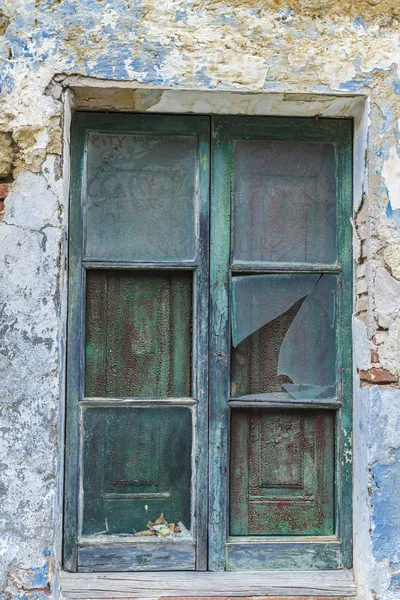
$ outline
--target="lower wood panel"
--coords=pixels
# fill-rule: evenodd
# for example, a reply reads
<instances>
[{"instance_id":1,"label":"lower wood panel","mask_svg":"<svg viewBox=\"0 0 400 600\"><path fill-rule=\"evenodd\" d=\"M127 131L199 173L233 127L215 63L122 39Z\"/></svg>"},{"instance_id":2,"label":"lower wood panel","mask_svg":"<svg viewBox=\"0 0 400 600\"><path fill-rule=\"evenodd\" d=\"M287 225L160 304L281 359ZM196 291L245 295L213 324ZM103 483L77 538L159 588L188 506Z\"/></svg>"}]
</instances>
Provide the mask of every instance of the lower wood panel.
<instances>
[{"instance_id":1,"label":"lower wood panel","mask_svg":"<svg viewBox=\"0 0 400 600\"><path fill-rule=\"evenodd\" d=\"M139 542L135 544L109 544L81 545L78 549L78 571L83 572L132 571L186 571L195 569L195 542L183 542L169 543L165 540L158 543L146 542Z\"/></svg>"},{"instance_id":2,"label":"lower wood panel","mask_svg":"<svg viewBox=\"0 0 400 600\"><path fill-rule=\"evenodd\" d=\"M231 571L277 569L300 570L335 569L342 569L341 552L341 542L335 542L263 542L235 542L226 544L226 570Z\"/></svg>"},{"instance_id":3,"label":"lower wood panel","mask_svg":"<svg viewBox=\"0 0 400 600\"><path fill-rule=\"evenodd\" d=\"M269 410L252 408L233 410L231 414L231 486L230 535L235 536L294 536L298 535L323 536L334 535L334 413L315 410Z\"/></svg>"}]
</instances>

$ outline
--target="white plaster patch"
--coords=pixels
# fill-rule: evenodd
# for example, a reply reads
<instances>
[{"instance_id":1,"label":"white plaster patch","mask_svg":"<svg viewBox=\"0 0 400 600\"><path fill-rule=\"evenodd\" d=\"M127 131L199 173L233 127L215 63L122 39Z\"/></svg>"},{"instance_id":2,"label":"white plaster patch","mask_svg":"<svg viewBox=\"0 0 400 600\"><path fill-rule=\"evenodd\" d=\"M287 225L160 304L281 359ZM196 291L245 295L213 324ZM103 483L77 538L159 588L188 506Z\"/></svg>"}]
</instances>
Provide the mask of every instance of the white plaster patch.
<instances>
[{"instance_id":1,"label":"white plaster patch","mask_svg":"<svg viewBox=\"0 0 400 600\"><path fill-rule=\"evenodd\" d=\"M108 4L105 8L104 12L101 18L101 22L103 26L109 26L113 29L115 29L118 23L119 19L119 13L115 10L110 7L112 6Z\"/></svg>"},{"instance_id":2,"label":"white plaster patch","mask_svg":"<svg viewBox=\"0 0 400 600\"><path fill-rule=\"evenodd\" d=\"M385 268L378 268L376 272L375 281L375 309L379 317L380 316L385 316L396 317L400 310L400 282L392 277Z\"/></svg>"},{"instance_id":3,"label":"white plaster patch","mask_svg":"<svg viewBox=\"0 0 400 600\"><path fill-rule=\"evenodd\" d=\"M57 201L53 191L46 180L42 175L23 172L19 176L13 186L10 194L7 199L4 220L8 225L17 225L24 228L32 230L38 230L47 226L57 226L59 221L57 208Z\"/></svg>"},{"instance_id":4,"label":"white plaster patch","mask_svg":"<svg viewBox=\"0 0 400 600\"><path fill-rule=\"evenodd\" d=\"M367 336L367 329L363 322L355 317L353 317L353 353L355 365L355 368L361 370L367 370L371 368L370 347Z\"/></svg>"},{"instance_id":5,"label":"white plaster patch","mask_svg":"<svg viewBox=\"0 0 400 600\"><path fill-rule=\"evenodd\" d=\"M382 175L387 189L392 209L395 210L400 209L400 157L395 146L391 146L389 154L389 158L384 163L382 171Z\"/></svg>"},{"instance_id":6,"label":"white plaster patch","mask_svg":"<svg viewBox=\"0 0 400 600\"><path fill-rule=\"evenodd\" d=\"M387 33L388 34L379 36L379 44L372 53L367 46L366 51L363 57L362 70L367 73L372 71L374 69L378 68L382 70L388 70L392 65L396 65L400 63L400 51L399 34Z\"/></svg>"}]
</instances>

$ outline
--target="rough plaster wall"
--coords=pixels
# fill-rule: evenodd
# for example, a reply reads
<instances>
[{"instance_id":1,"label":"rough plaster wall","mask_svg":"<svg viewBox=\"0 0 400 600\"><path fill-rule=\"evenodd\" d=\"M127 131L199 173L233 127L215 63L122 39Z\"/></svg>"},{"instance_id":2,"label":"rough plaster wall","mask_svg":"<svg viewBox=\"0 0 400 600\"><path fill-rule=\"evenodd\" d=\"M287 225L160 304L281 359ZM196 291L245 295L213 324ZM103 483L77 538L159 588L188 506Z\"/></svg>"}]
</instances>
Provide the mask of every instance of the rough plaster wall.
<instances>
[{"instance_id":1,"label":"rough plaster wall","mask_svg":"<svg viewBox=\"0 0 400 600\"><path fill-rule=\"evenodd\" d=\"M1 315L0 381L1 431L0 514L2 533L0 540L0 583L4 598L38 598L55 592L48 587L58 557L57 476L60 466L58 453L63 321L60 315L60 301L66 302L61 283L64 254L65 211L61 165L63 77L52 79L58 74L88 76L101 79L128 80L159 87L309 93L361 92L370 97L368 144L369 175L355 220L357 257L356 350L362 387L356 386L355 440L357 444L355 493L362 516L356 519L356 569L362 597L389 600L400 597L399 531L400 451L399 429L400 319L397 306L400 277L400 12L398 0L384 0L375 3L338 0L294 0L287 5L279 0L228 0L224 2L176 0L34 0L0 0L0 165ZM159 91L150 97L139 91L133 102L137 110L156 109L163 99ZM240 110L252 113L251 102Z\"/></svg>"}]
</instances>

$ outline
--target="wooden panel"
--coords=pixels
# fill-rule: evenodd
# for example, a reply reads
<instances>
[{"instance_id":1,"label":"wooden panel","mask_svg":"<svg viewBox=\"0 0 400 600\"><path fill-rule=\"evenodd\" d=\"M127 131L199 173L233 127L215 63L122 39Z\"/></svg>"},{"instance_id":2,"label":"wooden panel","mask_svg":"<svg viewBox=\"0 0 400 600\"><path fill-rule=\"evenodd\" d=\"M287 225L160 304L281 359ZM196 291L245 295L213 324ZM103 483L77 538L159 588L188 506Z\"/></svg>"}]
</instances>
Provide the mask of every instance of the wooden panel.
<instances>
[{"instance_id":1,"label":"wooden panel","mask_svg":"<svg viewBox=\"0 0 400 600\"><path fill-rule=\"evenodd\" d=\"M256 409L232 410L231 457L231 492L230 535L331 535L334 531L334 424L333 415L323 411L270 410Z\"/></svg>"},{"instance_id":2,"label":"wooden panel","mask_svg":"<svg viewBox=\"0 0 400 600\"><path fill-rule=\"evenodd\" d=\"M87 275L86 308L86 396L97 396L177 397L191 395L190 374L191 368L192 272L156 271L128 271L88 270Z\"/></svg>"},{"instance_id":3,"label":"wooden panel","mask_svg":"<svg viewBox=\"0 0 400 600\"><path fill-rule=\"evenodd\" d=\"M230 386L229 373L229 274L230 206L230 189L229 184L230 166L226 159L230 149L228 140L214 122L212 136L212 164L210 237L212 241L210 248L210 382L209 386L210 418L209 438L210 460L209 528L208 533L209 552L208 557L208 568L212 571L225 570L224 546L227 528L228 487L227 465L229 461L229 427L228 422L229 414L226 402L229 397Z\"/></svg>"},{"instance_id":4,"label":"wooden panel","mask_svg":"<svg viewBox=\"0 0 400 600\"><path fill-rule=\"evenodd\" d=\"M308 542L303 540L300 542L283 540L258 542L253 539L240 542L227 542L226 549L227 571L234 571L284 569L290 571L302 570L335 569L343 568L342 556L342 544L337 541L320 542L315 539Z\"/></svg>"},{"instance_id":5,"label":"wooden panel","mask_svg":"<svg viewBox=\"0 0 400 600\"><path fill-rule=\"evenodd\" d=\"M234 159L234 200L233 257L241 261L302 262L319 262L334 263L336 259L336 215L335 152L333 144L262 140L239 140L235 142Z\"/></svg>"},{"instance_id":6,"label":"wooden panel","mask_svg":"<svg viewBox=\"0 0 400 600\"><path fill-rule=\"evenodd\" d=\"M102 572L113 571L168 571L191 570L195 569L195 542L168 542L163 540L159 543L153 543L149 542L133 544L119 544L111 545L107 544L85 545L80 544L78 552L78 568L80 572L98 571Z\"/></svg>"},{"instance_id":7,"label":"wooden panel","mask_svg":"<svg viewBox=\"0 0 400 600\"><path fill-rule=\"evenodd\" d=\"M230 408L244 408L248 407L259 408L290 408L305 409L314 408L333 409L337 410L342 407L342 403L335 399L308 399L292 400L288 399L288 394L272 393L270 394L262 394L262 398L258 399L256 394L251 400L247 399L230 399L229 404Z\"/></svg>"},{"instance_id":8,"label":"wooden panel","mask_svg":"<svg viewBox=\"0 0 400 600\"><path fill-rule=\"evenodd\" d=\"M146 529L147 521L156 519L162 512L169 523L181 521L190 529L192 416L190 409L179 407L157 407L137 408L88 408L84 410L83 473L83 518L82 535L131 534Z\"/></svg>"},{"instance_id":9,"label":"wooden panel","mask_svg":"<svg viewBox=\"0 0 400 600\"><path fill-rule=\"evenodd\" d=\"M178 572L173 574L163 573L129 573L75 574L61 573L61 589L63 597L72 600L99 598L99 599L120 598L149 598L190 596L194 597L259 596L265 597L272 596L312 596L316 600L319 596L339 598L356 598L356 588L352 572L344 570L298 571L266 571L195 573Z\"/></svg>"},{"instance_id":10,"label":"wooden panel","mask_svg":"<svg viewBox=\"0 0 400 600\"><path fill-rule=\"evenodd\" d=\"M193 137L173 137L147 133L143 135L108 133L92 133L88 135L87 156L86 215L86 247L85 256L89 258L124 260L187 260L195 258L195 203L196 151L197 139Z\"/></svg>"}]
</instances>

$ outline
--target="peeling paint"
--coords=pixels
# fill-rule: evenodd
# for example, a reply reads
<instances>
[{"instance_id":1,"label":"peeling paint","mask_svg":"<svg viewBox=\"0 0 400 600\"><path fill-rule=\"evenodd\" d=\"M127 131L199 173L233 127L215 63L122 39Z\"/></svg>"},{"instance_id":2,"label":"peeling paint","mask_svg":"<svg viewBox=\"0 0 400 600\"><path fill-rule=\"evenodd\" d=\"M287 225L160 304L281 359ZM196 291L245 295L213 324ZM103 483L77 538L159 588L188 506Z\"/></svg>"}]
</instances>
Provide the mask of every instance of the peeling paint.
<instances>
[{"instance_id":1,"label":"peeling paint","mask_svg":"<svg viewBox=\"0 0 400 600\"><path fill-rule=\"evenodd\" d=\"M54 591L58 571L62 458L57 447L62 444L63 384L63 333L65 325L65 279L68 178L68 124L63 134L63 105L66 88L73 89L75 106L83 110L204 113L354 117L355 141L354 164L354 239L356 267L354 335L355 364L359 372L384 369L398 382L400 374L400 319L398 315L400 270L400 130L400 10L398 0L365 1L335 0L293 0L290 5L281 0L233 1L142 0L133 4L123 0L86 0L78 4L70 0L4 0L0 12L0 184L10 190L6 200L1 202L0 243L0 378L1 442L0 516L5 533L0 541L0 581L5 598L45 598ZM355 370L355 520L356 540L355 566L361 600L391 600L399 596L399 568L395 537L400 535L394 504L399 492L398 383L359 388L359 375Z\"/></svg>"}]
</instances>

